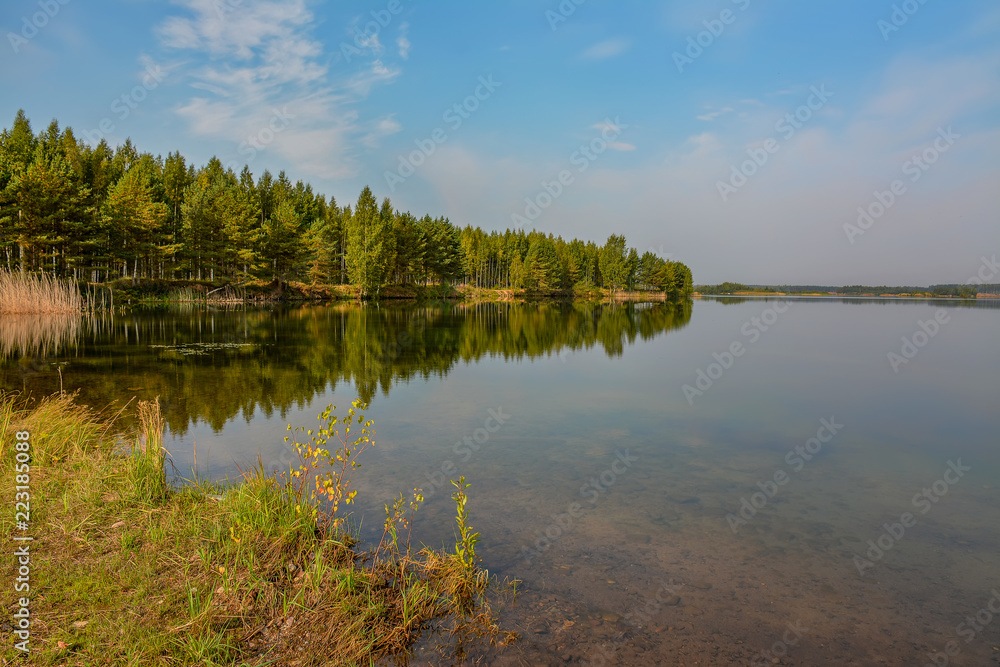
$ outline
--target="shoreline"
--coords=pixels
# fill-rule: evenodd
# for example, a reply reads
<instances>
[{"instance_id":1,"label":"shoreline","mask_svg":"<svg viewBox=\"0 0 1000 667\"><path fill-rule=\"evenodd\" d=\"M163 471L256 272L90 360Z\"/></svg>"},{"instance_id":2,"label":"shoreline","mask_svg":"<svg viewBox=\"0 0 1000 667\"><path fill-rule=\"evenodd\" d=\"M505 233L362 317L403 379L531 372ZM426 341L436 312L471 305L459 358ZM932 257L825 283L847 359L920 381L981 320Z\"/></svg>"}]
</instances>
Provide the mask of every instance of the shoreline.
<instances>
[{"instance_id":1,"label":"shoreline","mask_svg":"<svg viewBox=\"0 0 1000 667\"><path fill-rule=\"evenodd\" d=\"M733 297L742 298L765 297L796 297L819 298L842 298L887 299L914 300L945 299L949 300L968 301L995 299L1000 299L1000 294L979 293L975 296L962 297L951 295L942 295L929 293L923 294L878 294L874 293L854 294L839 293L797 292L741 292L730 293L716 293L694 292L691 298L712 297Z\"/></svg>"},{"instance_id":2,"label":"shoreline","mask_svg":"<svg viewBox=\"0 0 1000 667\"><path fill-rule=\"evenodd\" d=\"M293 443L292 467L279 476L258 463L233 482L209 483L194 476L176 487L168 481L162 438L166 426L156 400L136 405L137 426L118 432L119 415L101 414L77 402L72 394L55 394L29 406L23 396L0 393L0 495L31 504L22 521L3 521L4 537L31 546L19 555L9 548L0 557L0 568L9 582L21 573L19 647L10 642L0 651L0 661L27 657L43 663L270 665L275 664L316 664L334 655L351 664L404 659L422 638L433 635L442 641L442 660L459 647L500 648L517 641L517 635L500 629L495 610L516 593L516 582L500 581L479 567L474 545L480 540L467 521L465 486L456 485L457 551L410 549L406 528L422 498L398 499L378 547L361 547L348 519L350 507L336 515L336 505L350 504L355 495L347 478L333 474L325 504L295 479L321 478L321 461L311 454L320 443L315 439ZM372 428L359 411L367 407L357 400L342 421L335 422L330 408L320 416L327 424L331 449L351 460L370 441L341 439L334 423L356 422Z\"/></svg>"},{"instance_id":3,"label":"shoreline","mask_svg":"<svg viewBox=\"0 0 1000 667\"><path fill-rule=\"evenodd\" d=\"M352 285L324 285L274 281L241 284L178 280L174 281L159 280L80 285L82 293L95 295L91 301L95 309L176 304L236 305L255 304L356 302L367 301L375 302L443 300L461 302L512 302L580 300L618 302L656 302L683 300L684 296L669 296L663 291L630 290L613 290L595 287L580 287L562 290L531 290L520 288L486 288L467 285L394 285L383 288L377 295L362 296L359 288Z\"/></svg>"}]
</instances>

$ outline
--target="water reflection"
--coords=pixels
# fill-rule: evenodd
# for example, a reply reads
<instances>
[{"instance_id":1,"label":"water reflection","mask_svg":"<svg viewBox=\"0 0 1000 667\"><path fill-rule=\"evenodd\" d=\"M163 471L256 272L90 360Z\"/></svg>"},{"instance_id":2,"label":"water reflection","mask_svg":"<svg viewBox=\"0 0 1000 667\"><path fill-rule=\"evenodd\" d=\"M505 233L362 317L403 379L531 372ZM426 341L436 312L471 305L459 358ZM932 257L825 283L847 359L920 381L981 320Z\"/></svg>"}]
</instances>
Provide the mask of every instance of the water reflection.
<instances>
[{"instance_id":1,"label":"water reflection","mask_svg":"<svg viewBox=\"0 0 1000 667\"><path fill-rule=\"evenodd\" d=\"M26 314L0 318L0 358L46 356L59 354L63 349L75 342L81 331L81 316L69 314Z\"/></svg>"},{"instance_id":2,"label":"water reflection","mask_svg":"<svg viewBox=\"0 0 1000 667\"><path fill-rule=\"evenodd\" d=\"M924 664L957 637L956 625L985 606L1000 585L1000 453L997 448L997 301L794 298L796 305L765 331L694 406L681 389L735 340L747 340L742 327L769 307L759 298L729 297L684 304L628 305L570 304L335 305L282 310L164 311L83 324L74 342L25 355L16 351L0 363L3 387L29 386L36 395L59 389L54 364L64 362L67 388L80 388L83 400L101 407L111 398L163 396L176 438L167 445L184 474L196 440L206 476L233 474L233 462L283 462L285 424L315 425L316 403L344 405L360 393L371 399L378 437L356 478L363 540L378 540L383 505L399 492L421 486L429 496L415 525L414 540L442 547L454 539L453 509L446 477L465 474L473 484L470 505L486 568L524 581L522 598L509 619L525 639L504 656L487 656L485 664L763 664ZM897 374L886 357L941 308L949 308L948 325ZM913 501L959 461L970 468L925 515ZM978 633L951 664L993 664L997 658L989 637ZM793 453L818 433L824 419L845 426L800 468ZM870 548L904 513L913 512L918 521L879 558ZM486 433L493 413L505 415L501 429ZM874 563L859 574L856 555Z\"/></svg>"},{"instance_id":3,"label":"water reflection","mask_svg":"<svg viewBox=\"0 0 1000 667\"><path fill-rule=\"evenodd\" d=\"M170 431L183 435L192 423L205 422L217 431L238 415L248 422L258 408L267 416L309 403L314 396L343 382L353 383L359 396L369 402L379 391L386 396L397 382L445 375L458 363L496 356L508 360L553 355L597 347L613 358L638 339L648 340L689 323L692 303L616 304L565 302L526 304L495 303L414 305L356 304L313 305L284 309L170 309L86 319L6 318L0 323L0 388L42 396L60 390L58 368L62 367L66 391L80 390L80 401L95 406L159 396Z\"/></svg>"}]
</instances>

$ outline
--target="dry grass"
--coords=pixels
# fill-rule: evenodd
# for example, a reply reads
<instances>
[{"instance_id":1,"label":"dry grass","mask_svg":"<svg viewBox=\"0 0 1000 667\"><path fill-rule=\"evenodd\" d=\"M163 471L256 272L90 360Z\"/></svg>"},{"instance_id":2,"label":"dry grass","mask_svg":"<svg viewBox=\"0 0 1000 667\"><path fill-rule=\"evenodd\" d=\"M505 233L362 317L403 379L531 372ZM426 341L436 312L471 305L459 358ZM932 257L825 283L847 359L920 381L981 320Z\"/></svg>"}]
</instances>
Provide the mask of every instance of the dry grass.
<instances>
[{"instance_id":1,"label":"dry grass","mask_svg":"<svg viewBox=\"0 0 1000 667\"><path fill-rule=\"evenodd\" d=\"M84 310L86 302L72 281L56 279L46 274L29 274L0 269L0 313L9 314L38 313L54 314L59 313L80 313Z\"/></svg>"}]
</instances>

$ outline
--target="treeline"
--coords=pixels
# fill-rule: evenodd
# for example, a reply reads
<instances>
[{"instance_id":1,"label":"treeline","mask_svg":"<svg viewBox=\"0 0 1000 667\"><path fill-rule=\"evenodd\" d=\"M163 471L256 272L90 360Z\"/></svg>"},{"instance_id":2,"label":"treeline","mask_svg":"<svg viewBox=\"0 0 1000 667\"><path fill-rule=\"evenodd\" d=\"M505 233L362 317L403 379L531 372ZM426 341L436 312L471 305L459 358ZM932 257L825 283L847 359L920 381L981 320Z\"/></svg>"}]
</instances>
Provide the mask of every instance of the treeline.
<instances>
[{"instance_id":1,"label":"treeline","mask_svg":"<svg viewBox=\"0 0 1000 667\"><path fill-rule=\"evenodd\" d=\"M216 281L282 280L358 286L362 295L376 295L388 284L466 283L481 287L564 291L579 286L666 291L670 296L686 296L693 290L689 267L627 247L624 236L612 235L604 245L520 230L488 233L473 227L460 228L444 217L418 216L395 210L387 197L380 204L367 186L354 204L341 206L300 181L293 185L282 171L276 178L266 170L256 180L246 165L238 175L214 157L198 170L177 151L165 157L138 152L130 140L112 150L103 139L97 146L90 146L53 120L45 131L35 135L23 111L19 111L11 128L0 133L0 262L10 268L99 283L120 279L174 279Z\"/></svg>"},{"instance_id":2,"label":"treeline","mask_svg":"<svg viewBox=\"0 0 1000 667\"><path fill-rule=\"evenodd\" d=\"M984 284L980 285L958 284L944 284L940 285L931 285L929 289L933 294L938 295L966 297L975 298L978 293L989 294L1000 294L1000 284Z\"/></svg>"},{"instance_id":3,"label":"treeline","mask_svg":"<svg viewBox=\"0 0 1000 667\"><path fill-rule=\"evenodd\" d=\"M929 287L897 286L872 286L856 285L837 288L838 294L855 295L879 295L884 294L945 296L967 298L976 298L978 292L983 291L982 287L973 285L954 285L933 285Z\"/></svg>"},{"instance_id":4,"label":"treeline","mask_svg":"<svg viewBox=\"0 0 1000 667\"><path fill-rule=\"evenodd\" d=\"M732 294L736 292L748 291L752 288L740 283L728 282L724 282L717 285L710 285L698 286L697 291L708 294Z\"/></svg>"},{"instance_id":5,"label":"treeline","mask_svg":"<svg viewBox=\"0 0 1000 667\"><path fill-rule=\"evenodd\" d=\"M945 296L967 298L976 298L977 293L1000 293L1000 285L961 285L957 284L935 285L928 287L900 286L877 286L855 285L848 286L792 285L771 286L761 285L748 285L731 282L725 282L717 285L702 285L696 286L697 291L706 294L733 294L739 292L778 292L786 294L830 294L854 296L876 296L884 294L922 296Z\"/></svg>"}]
</instances>

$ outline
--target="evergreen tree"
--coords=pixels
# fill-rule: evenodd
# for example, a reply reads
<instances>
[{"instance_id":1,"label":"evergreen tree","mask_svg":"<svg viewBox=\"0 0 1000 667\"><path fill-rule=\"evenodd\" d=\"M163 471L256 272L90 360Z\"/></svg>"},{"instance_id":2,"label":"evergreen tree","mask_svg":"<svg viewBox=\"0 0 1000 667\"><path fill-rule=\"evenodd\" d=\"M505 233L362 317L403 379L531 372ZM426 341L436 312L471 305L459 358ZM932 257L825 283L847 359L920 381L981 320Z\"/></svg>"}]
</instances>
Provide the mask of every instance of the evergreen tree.
<instances>
[{"instance_id":1,"label":"evergreen tree","mask_svg":"<svg viewBox=\"0 0 1000 667\"><path fill-rule=\"evenodd\" d=\"M562 270L551 239L542 236L533 241L524 260L523 272L521 281L523 286L529 289L552 290L561 288L561 278Z\"/></svg>"},{"instance_id":2,"label":"evergreen tree","mask_svg":"<svg viewBox=\"0 0 1000 667\"><path fill-rule=\"evenodd\" d=\"M22 213L18 204L17 192L20 180L34 160L36 140L31 128L30 123L23 110L18 110L11 130L4 130L0 137L0 250L9 270L21 260L19 241L19 226Z\"/></svg>"},{"instance_id":3,"label":"evergreen tree","mask_svg":"<svg viewBox=\"0 0 1000 667\"><path fill-rule=\"evenodd\" d=\"M36 151L36 158L14 185L13 194L17 212L15 227L17 239L23 253L21 265L24 270L33 271L46 270L62 277L69 270L77 271L82 263L82 241L93 212L88 205L89 189L75 182L72 169L58 154L45 158L45 148L39 144Z\"/></svg>"},{"instance_id":4,"label":"evergreen tree","mask_svg":"<svg viewBox=\"0 0 1000 667\"><path fill-rule=\"evenodd\" d=\"M110 190L103 210L103 226L107 234L107 256L109 268L120 271L121 276L135 279L143 275L150 276L158 266L163 252L164 228L169 216L169 208L166 203L155 201L148 174L142 167L135 165Z\"/></svg>"},{"instance_id":5,"label":"evergreen tree","mask_svg":"<svg viewBox=\"0 0 1000 667\"><path fill-rule=\"evenodd\" d=\"M360 195L356 206L347 226L348 245L347 252L347 267L350 283L361 288L362 296L376 296L384 285L392 269L395 256L395 243L392 237L392 210L388 198L384 201L381 211L370 188L366 186Z\"/></svg>"},{"instance_id":6,"label":"evergreen tree","mask_svg":"<svg viewBox=\"0 0 1000 667\"><path fill-rule=\"evenodd\" d=\"M312 222L306 235L306 242L310 252L309 271L310 278L315 282L340 283L340 273L343 234L342 227L342 213L337 206L335 200L332 196L329 202L325 204L323 215Z\"/></svg>"},{"instance_id":7,"label":"evergreen tree","mask_svg":"<svg viewBox=\"0 0 1000 667\"><path fill-rule=\"evenodd\" d=\"M180 245L180 267L188 279L202 280L214 280L218 260L224 239L224 220L221 214L220 205L223 187L220 170L210 168L212 163L197 174L194 180L184 191L182 209L182 241Z\"/></svg>"},{"instance_id":8,"label":"evergreen tree","mask_svg":"<svg viewBox=\"0 0 1000 667\"><path fill-rule=\"evenodd\" d=\"M77 140L71 128L61 129L55 120L35 136L23 110L18 112L10 129L0 132L0 265L99 281L123 277L180 277L203 280L260 278L355 284L364 296L376 296L386 284L436 281L446 285L462 279L475 286L497 288L521 286L547 290L571 288L576 285L602 285L612 289L658 287L672 296L688 296L693 288L689 267L626 247L624 236L612 235L604 245L523 230L487 231L477 227L458 228L445 218L394 211L388 198L379 206L371 189L365 186L353 210L313 192L312 186L299 180L294 185L283 171L274 178L266 169L256 181L247 166L238 175L214 157L197 171L178 151L163 157L139 152L129 139L113 150L104 140L93 146Z\"/></svg>"},{"instance_id":9,"label":"evergreen tree","mask_svg":"<svg viewBox=\"0 0 1000 667\"><path fill-rule=\"evenodd\" d=\"M626 241L623 235L610 235L600 254L600 272L603 279L603 285L613 291L627 286L629 275L628 258L626 252Z\"/></svg>"},{"instance_id":10,"label":"evergreen tree","mask_svg":"<svg viewBox=\"0 0 1000 667\"><path fill-rule=\"evenodd\" d=\"M297 272L303 260L306 247L303 241L302 221L291 200L286 200L281 202L266 222L263 231L265 241L264 259L269 261L272 277L284 282L291 275Z\"/></svg>"}]
</instances>

